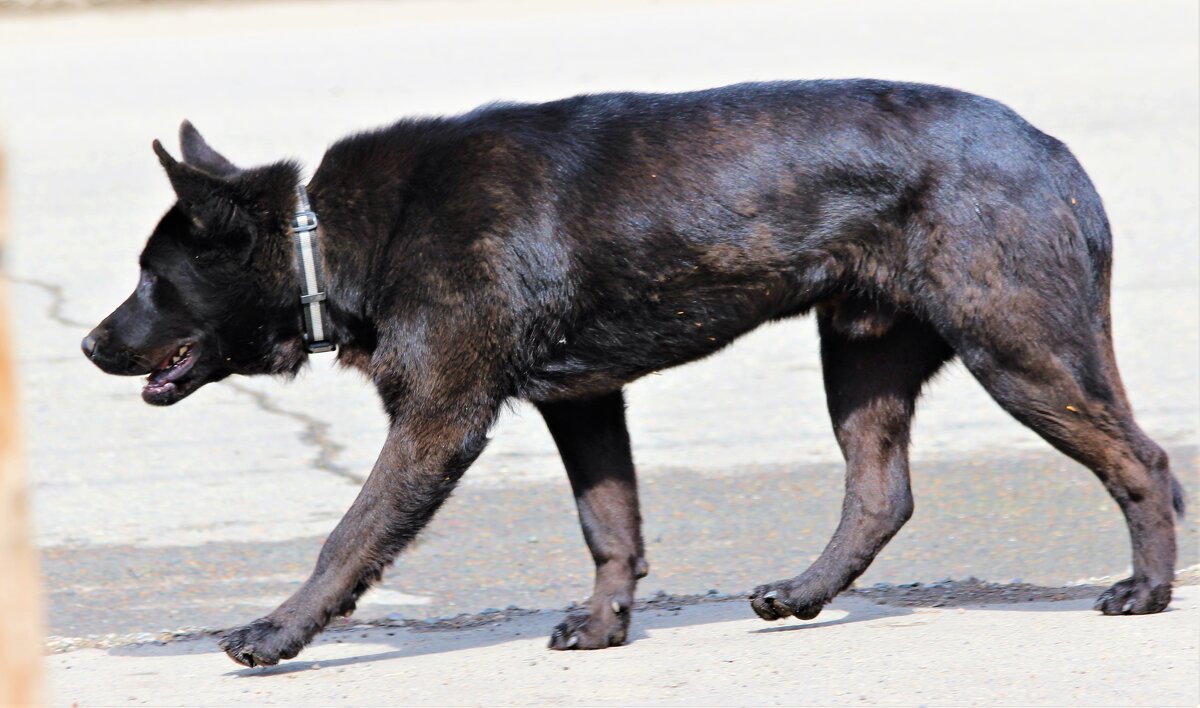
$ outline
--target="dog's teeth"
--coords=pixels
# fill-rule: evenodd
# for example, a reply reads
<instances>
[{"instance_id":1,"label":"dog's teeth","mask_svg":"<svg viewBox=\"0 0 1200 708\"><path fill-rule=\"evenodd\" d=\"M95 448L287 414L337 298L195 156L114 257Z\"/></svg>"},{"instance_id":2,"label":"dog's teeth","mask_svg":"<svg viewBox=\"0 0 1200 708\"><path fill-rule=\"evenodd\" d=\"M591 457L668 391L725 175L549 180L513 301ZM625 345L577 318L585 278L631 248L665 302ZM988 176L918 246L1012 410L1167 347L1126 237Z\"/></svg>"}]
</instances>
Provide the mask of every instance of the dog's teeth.
<instances>
[{"instance_id":1,"label":"dog's teeth","mask_svg":"<svg viewBox=\"0 0 1200 708\"><path fill-rule=\"evenodd\" d=\"M186 354L188 350L188 347L189 346L185 345L180 347L178 352L179 356L182 356Z\"/></svg>"}]
</instances>

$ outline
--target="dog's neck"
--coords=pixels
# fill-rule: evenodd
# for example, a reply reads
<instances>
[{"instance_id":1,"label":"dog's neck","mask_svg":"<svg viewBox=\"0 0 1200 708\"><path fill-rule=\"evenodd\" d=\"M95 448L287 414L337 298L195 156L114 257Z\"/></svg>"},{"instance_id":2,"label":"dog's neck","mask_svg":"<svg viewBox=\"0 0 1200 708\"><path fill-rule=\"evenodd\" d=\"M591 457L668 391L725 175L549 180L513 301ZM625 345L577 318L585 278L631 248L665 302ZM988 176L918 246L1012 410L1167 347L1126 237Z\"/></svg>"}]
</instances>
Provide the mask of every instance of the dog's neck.
<instances>
[{"instance_id":1,"label":"dog's neck","mask_svg":"<svg viewBox=\"0 0 1200 708\"><path fill-rule=\"evenodd\" d=\"M387 311L374 301L383 293L394 293L392 286L421 278L404 257L402 245L397 243L406 212L405 197L414 166L420 162L424 124L415 122L405 128L414 135L371 133L352 136L336 143L327 150L307 187L311 208L319 217L319 259L323 269L330 337L337 345L339 363L366 371L377 344L378 313Z\"/></svg>"},{"instance_id":2,"label":"dog's neck","mask_svg":"<svg viewBox=\"0 0 1200 708\"><path fill-rule=\"evenodd\" d=\"M308 187L309 209L318 219L318 228L312 232L315 236L314 264L321 274L319 287L324 296L320 301L324 337L332 345L336 345L339 363L366 371L367 364L375 348L375 324L367 314L370 309L367 284L374 280L374 271L382 256L386 239L375 233L374 224L360 223L347 198L347 189L341 184L334 186L327 180L321 183L319 170ZM310 303L302 301L301 306L305 311L305 346L307 350L312 336L310 325L313 315ZM301 280L306 276L298 262L295 271Z\"/></svg>"}]
</instances>

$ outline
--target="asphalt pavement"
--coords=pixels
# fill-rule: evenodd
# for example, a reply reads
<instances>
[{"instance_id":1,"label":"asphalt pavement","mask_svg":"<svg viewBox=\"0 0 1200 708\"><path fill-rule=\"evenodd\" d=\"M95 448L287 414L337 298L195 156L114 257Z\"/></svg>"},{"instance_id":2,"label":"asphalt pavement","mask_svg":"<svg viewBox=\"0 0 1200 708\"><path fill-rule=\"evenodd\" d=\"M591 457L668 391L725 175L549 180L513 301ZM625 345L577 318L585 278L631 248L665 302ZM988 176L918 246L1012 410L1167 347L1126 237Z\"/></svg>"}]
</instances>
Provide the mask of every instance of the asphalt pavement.
<instances>
[{"instance_id":1,"label":"asphalt pavement","mask_svg":"<svg viewBox=\"0 0 1200 708\"><path fill-rule=\"evenodd\" d=\"M1105 200L1116 238L1113 307L1118 361L1142 427L1167 448L1192 499L1200 499L1200 306L1200 82L1196 5L1188 2L951 2L821 4L756 2L413 2L153 4L86 13L0 14L0 135L10 154L13 242L8 258L34 508L49 597L49 634L68 639L242 623L267 612L305 577L324 537L350 504L383 439L384 418L369 385L320 356L297 382L238 379L209 387L173 409L153 409L140 402L138 381L104 376L78 353L78 340L134 287L138 250L172 195L148 144L155 136L172 145L179 120L189 118L236 163L250 165L290 156L315 167L325 146L343 135L407 116L455 112L497 99L530 101L612 89L681 90L755 79L867 76L945 84L998 98L1073 148ZM640 592L736 592L801 571L826 542L839 513L842 468L825 412L811 319L764 327L715 357L636 382L628 391L631 432L643 487L650 574ZM957 364L934 383L920 409L913 448L917 515L861 581L866 584L969 577L1054 585L1128 569L1128 539L1118 510L1092 476L1003 414ZM359 617L432 617L504 607L559 608L589 592L590 566L554 447L532 408L518 406L498 424L490 447L419 543L360 604ZM1192 519L1180 525L1181 566L1199 561L1200 533Z\"/></svg>"}]
</instances>

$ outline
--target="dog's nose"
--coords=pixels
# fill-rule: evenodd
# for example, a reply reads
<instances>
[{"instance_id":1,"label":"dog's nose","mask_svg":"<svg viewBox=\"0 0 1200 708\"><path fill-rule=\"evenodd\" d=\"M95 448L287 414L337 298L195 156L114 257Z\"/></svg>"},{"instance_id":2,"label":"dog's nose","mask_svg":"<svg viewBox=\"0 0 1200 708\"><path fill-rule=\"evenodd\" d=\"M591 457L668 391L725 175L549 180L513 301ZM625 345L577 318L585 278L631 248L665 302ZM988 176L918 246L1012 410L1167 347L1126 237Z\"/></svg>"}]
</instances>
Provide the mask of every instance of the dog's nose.
<instances>
[{"instance_id":1,"label":"dog's nose","mask_svg":"<svg viewBox=\"0 0 1200 708\"><path fill-rule=\"evenodd\" d=\"M97 344L96 338L92 334L88 334L81 342L81 348L85 356L90 359L93 357Z\"/></svg>"}]
</instances>

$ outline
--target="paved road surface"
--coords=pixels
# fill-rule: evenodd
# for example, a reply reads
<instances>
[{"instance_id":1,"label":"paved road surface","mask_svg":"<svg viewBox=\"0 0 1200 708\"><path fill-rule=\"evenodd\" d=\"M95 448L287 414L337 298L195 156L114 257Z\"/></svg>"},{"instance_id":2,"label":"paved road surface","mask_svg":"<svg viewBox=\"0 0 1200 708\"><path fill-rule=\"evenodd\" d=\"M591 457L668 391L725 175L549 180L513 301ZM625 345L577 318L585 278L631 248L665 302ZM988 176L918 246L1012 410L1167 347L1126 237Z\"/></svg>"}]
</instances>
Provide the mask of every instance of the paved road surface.
<instances>
[{"instance_id":1,"label":"paved road surface","mask_svg":"<svg viewBox=\"0 0 1200 708\"><path fill-rule=\"evenodd\" d=\"M902 608L842 597L814 623L767 625L745 616L743 604L725 602L688 606L668 605L644 612L628 646L599 652L552 653L544 648L544 636L558 618L541 613L463 631L433 632L399 628L361 629L328 633L296 660L271 669L241 669L216 650L211 640L66 653L50 657L54 702L108 705L465 705L1000 705L1093 706L1100 705L1195 706L1200 697L1195 664L1200 627L1199 588L1190 585L1179 592L1172 613L1112 619L1091 613L1088 600L935 608Z\"/></svg>"},{"instance_id":2,"label":"paved road surface","mask_svg":"<svg viewBox=\"0 0 1200 708\"><path fill-rule=\"evenodd\" d=\"M50 596L50 633L66 637L231 624L261 615L305 577L322 539L351 501L383 438L383 417L368 385L320 358L296 384L244 379L212 386L175 408L159 411L140 403L137 381L101 376L76 350L80 337L125 296L136 280L136 254L171 194L148 144L156 136L171 142L180 118L189 117L234 161L248 165L291 155L314 167L325 145L344 134L409 115L459 111L493 99L537 100L606 89L676 90L754 79L863 76L943 83L1000 98L1075 150L1105 199L1116 235L1115 316L1118 356L1142 425L1168 448L1193 498L1200 499L1197 471L1200 136L1197 13L1194 3L1060 2L802 4L758 2L415 2L203 4L33 16L0 15L0 128L11 153L15 242L6 267L12 280L35 510ZM643 592L736 591L801 570L827 540L840 504L841 466L824 411L812 320L766 327L711 359L638 382L629 390L631 427L644 488L651 573ZM915 432L917 514L862 582L978 577L1054 583L1126 570L1127 540L1118 511L1091 476L1006 417L956 365L931 388ZM518 406L495 430L493 443L425 537L360 608L359 616L435 616L509 605L558 607L589 592L591 572L553 445L531 408ZM1195 521L1181 528L1181 565L1198 561Z\"/></svg>"}]
</instances>

